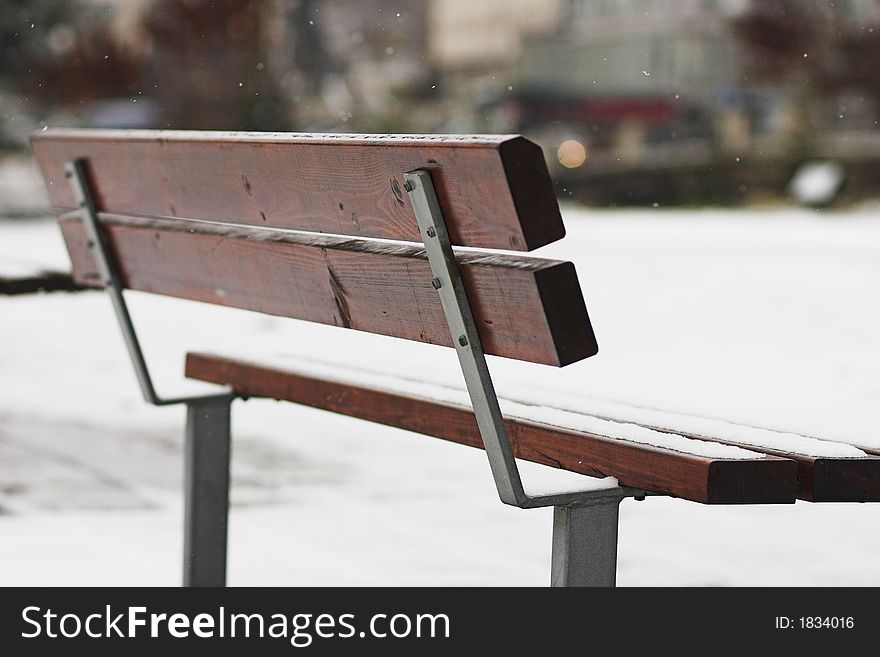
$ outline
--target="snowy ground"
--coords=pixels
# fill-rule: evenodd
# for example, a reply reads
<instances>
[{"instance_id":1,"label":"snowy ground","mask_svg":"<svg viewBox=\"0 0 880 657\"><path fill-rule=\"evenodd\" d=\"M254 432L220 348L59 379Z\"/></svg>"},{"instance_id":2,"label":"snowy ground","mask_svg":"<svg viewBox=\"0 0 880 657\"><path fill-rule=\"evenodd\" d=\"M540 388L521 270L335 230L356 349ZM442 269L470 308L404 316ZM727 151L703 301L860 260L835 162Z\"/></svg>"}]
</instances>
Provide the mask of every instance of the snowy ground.
<instances>
[{"instance_id":1,"label":"snowy ground","mask_svg":"<svg viewBox=\"0 0 880 657\"><path fill-rule=\"evenodd\" d=\"M601 346L598 357L561 369L492 359L490 364L502 390L528 386L543 397L555 391L704 414L879 447L880 298L872 285L880 279L880 209L818 214L800 210L736 211L589 211L567 208L568 239L539 253L575 260ZM230 530L230 583L236 585L545 585L549 576L550 510L518 511L497 502L483 452L288 404L252 400L234 407L233 505ZM140 399L106 298L92 294L0 298L0 585L43 584L174 585L180 579L182 410L149 408ZM620 585L880 585L880 506L851 504L723 508L665 499L622 504L619 571ZM364 367L423 373L448 383L459 377L451 350L146 295L128 295L161 389L170 393L196 386L180 379L185 350L333 358ZM0 259L64 261L63 247L53 222L0 222Z\"/></svg>"}]
</instances>

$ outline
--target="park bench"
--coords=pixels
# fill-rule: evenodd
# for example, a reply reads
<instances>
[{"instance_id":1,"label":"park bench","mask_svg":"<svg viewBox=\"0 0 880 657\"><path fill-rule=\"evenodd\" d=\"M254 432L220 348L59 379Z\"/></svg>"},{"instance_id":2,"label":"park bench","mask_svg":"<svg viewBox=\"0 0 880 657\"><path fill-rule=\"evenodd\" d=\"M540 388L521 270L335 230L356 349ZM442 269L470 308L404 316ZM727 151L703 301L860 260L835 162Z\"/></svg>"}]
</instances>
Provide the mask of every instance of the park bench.
<instances>
[{"instance_id":1,"label":"park bench","mask_svg":"<svg viewBox=\"0 0 880 657\"><path fill-rule=\"evenodd\" d=\"M0 296L13 296L49 292L65 292L80 291L88 288L74 282L72 275L69 271L59 271L36 254L20 255L20 247L13 238L9 243L0 243ZM23 211L7 214L8 218L18 221L35 213Z\"/></svg>"},{"instance_id":2,"label":"park bench","mask_svg":"<svg viewBox=\"0 0 880 657\"><path fill-rule=\"evenodd\" d=\"M26 270L19 265L9 265L0 260L0 296L10 296L43 292L72 291L79 291L87 288L82 285L75 283L71 274L35 266Z\"/></svg>"},{"instance_id":3,"label":"park bench","mask_svg":"<svg viewBox=\"0 0 880 657\"><path fill-rule=\"evenodd\" d=\"M574 407L552 408L523 399L498 399L483 354L563 367L595 355L598 349L573 264L521 254L563 238L564 228L541 149L519 136L431 136L48 130L33 136L33 146L60 222L78 284L106 288L117 314L144 397L150 404L187 404L184 577L185 585L225 585L231 402L236 398L265 397L297 403L485 449L501 501L522 508L554 506L551 576L552 585L615 585L618 511L621 499L667 494L706 505L880 500L880 457L849 445L718 422L640 410L629 417L612 409L591 414ZM463 374L465 389L446 388L374 373L307 362L291 367L214 354L189 353L186 360L186 376L226 386L221 393L168 400L155 391L124 299L125 288L364 331L454 348ZM523 486L514 457L586 475L581 486L530 494Z\"/></svg>"}]
</instances>

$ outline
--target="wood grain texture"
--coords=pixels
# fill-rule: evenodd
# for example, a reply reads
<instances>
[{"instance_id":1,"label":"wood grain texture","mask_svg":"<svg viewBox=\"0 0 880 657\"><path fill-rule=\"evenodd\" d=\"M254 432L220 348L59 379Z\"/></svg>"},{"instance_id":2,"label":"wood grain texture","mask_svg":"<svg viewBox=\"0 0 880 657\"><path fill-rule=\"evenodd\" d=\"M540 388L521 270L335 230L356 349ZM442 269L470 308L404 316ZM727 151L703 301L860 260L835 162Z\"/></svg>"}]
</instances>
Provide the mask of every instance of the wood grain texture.
<instances>
[{"instance_id":1,"label":"wood grain texture","mask_svg":"<svg viewBox=\"0 0 880 657\"><path fill-rule=\"evenodd\" d=\"M529 251L564 237L564 229L543 154L537 145L516 135L488 136L315 135L291 133L250 133L96 130L48 130L32 135L33 150L43 172L51 202L60 211L76 207L63 172L64 162L76 158L88 159L90 182L100 209L109 212L173 217L322 232L356 236L420 241L418 228L404 186L403 174L418 169L431 171L451 239L455 245Z\"/></svg>"},{"instance_id":2,"label":"wood grain texture","mask_svg":"<svg viewBox=\"0 0 880 657\"><path fill-rule=\"evenodd\" d=\"M75 282L71 274L56 272L43 272L31 276L13 277L6 277L0 276L0 295L12 295L29 294L41 292L48 292L65 291L69 292L83 290L89 288Z\"/></svg>"},{"instance_id":3,"label":"wood grain texture","mask_svg":"<svg viewBox=\"0 0 880 657\"><path fill-rule=\"evenodd\" d=\"M431 283L432 275L422 247L403 243L389 244L357 239L179 221L128 217L100 214L126 288L133 289L448 346L452 345L439 297ZM486 353L561 367L595 354L598 350L573 264L532 257L461 250L457 253L466 287ZM79 216L72 212L61 219L61 225L78 283L98 285L98 275Z\"/></svg>"},{"instance_id":4,"label":"wood grain texture","mask_svg":"<svg viewBox=\"0 0 880 657\"><path fill-rule=\"evenodd\" d=\"M693 501L711 504L763 503L791 503L795 500L796 465L789 460L772 457L752 460L717 460L508 418L506 424L515 454L519 458L591 476L615 476L624 485L672 495ZM464 406L371 388L360 384L327 380L310 375L213 355L187 354L186 375L192 378L230 386L243 395L273 398L302 404L475 447L482 447L472 409Z\"/></svg>"}]
</instances>

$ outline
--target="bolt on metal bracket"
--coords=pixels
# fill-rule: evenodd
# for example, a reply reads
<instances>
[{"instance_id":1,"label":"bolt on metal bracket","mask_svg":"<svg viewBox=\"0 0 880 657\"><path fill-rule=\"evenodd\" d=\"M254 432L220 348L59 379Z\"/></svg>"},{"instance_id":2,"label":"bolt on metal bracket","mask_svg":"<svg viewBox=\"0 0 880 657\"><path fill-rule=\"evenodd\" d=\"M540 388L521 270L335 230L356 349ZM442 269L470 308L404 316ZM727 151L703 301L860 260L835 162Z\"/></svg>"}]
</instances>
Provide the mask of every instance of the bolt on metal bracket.
<instances>
[{"instance_id":1,"label":"bolt on metal bracket","mask_svg":"<svg viewBox=\"0 0 880 657\"><path fill-rule=\"evenodd\" d=\"M630 497L643 498L645 491L623 487L532 496L525 491L505 426L497 395L488 367L480 338L430 173L424 170L405 173L405 189L408 193L423 239L433 276L432 285L438 292L473 407L477 423L501 502L522 508L600 504L615 499Z\"/></svg>"},{"instance_id":2,"label":"bolt on metal bracket","mask_svg":"<svg viewBox=\"0 0 880 657\"><path fill-rule=\"evenodd\" d=\"M157 394L132 320L123 293L123 287L117 264L109 246L107 238L98 216L98 211L94 196L89 186L85 159L74 159L65 164L65 174L71 186L88 240L87 244L94 258L102 283L110 298L144 399L149 403L156 406L164 406L212 400L233 399L238 396L231 390L212 394L171 398L164 398Z\"/></svg>"}]
</instances>

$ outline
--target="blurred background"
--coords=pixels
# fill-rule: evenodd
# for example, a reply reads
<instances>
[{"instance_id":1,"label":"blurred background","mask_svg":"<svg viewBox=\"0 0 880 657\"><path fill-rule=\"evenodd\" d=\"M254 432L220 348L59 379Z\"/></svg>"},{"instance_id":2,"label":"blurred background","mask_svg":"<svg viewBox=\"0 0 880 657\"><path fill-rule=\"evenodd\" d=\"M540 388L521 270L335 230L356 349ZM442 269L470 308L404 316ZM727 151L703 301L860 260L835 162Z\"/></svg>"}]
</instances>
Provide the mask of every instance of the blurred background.
<instances>
[{"instance_id":1,"label":"blurred background","mask_svg":"<svg viewBox=\"0 0 880 657\"><path fill-rule=\"evenodd\" d=\"M29 133L44 126L372 132L524 133L544 146L562 195L597 205L737 204L790 198L809 205L847 204L880 191L880 76L880 4L875 0L676 0L165 0L0 0L0 143L7 154L26 148Z\"/></svg>"}]
</instances>

